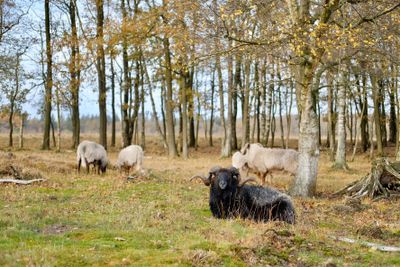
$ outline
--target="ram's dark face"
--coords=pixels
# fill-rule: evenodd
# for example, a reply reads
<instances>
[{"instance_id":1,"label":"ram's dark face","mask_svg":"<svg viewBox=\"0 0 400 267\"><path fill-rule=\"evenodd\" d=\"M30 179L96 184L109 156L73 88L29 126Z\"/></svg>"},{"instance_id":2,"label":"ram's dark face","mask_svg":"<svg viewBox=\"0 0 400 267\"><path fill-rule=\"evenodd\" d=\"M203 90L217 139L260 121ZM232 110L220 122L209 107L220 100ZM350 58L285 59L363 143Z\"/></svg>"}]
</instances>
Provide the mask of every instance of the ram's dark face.
<instances>
[{"instance_id":1,"label":"ram's dark face","mask_svg":"<svg viewBox=\"0 0 400 267\"><path fill-rule=\"evenodd\" d=\"M211 179L212 185L213 187L223 191L226 190L230 190L234 188L238 187L240 176L239 171L235 168L231 168L229 169L221 169L215 172L210 172Z\"/></svg>"},{"instance_id":2,"label":"ram's dark face","mask_svg":"<svg viewBox=\"0 0 400 267\"><path fill-rule=\"evenodd\" d=\"M255 178L249 177L245 179L241 179L239 171L235 167L226 168L222 168L218 166L214 166L216 167L211 168L209 172L208 177L201 175L197 175L193 176L190 180L196 179L197 178L201 179L206 186L211 186L211 188L220 190L224 191L226 190L230 190L237 187L242 187L246 183L252 181L256 181Z\"/></svg>"}]
</instances>

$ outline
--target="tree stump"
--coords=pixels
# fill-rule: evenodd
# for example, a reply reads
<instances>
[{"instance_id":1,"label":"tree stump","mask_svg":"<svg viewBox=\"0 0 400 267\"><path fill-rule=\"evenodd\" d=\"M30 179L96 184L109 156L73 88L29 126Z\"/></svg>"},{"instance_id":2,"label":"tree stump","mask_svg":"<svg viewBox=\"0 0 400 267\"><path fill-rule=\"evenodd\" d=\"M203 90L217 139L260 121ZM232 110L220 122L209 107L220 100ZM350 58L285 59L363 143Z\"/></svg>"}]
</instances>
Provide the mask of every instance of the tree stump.
<instances>
[{"instance_id":1,"label":"tree stump","mask_svg":"<svg viewBox=\"0 0 400 267\"><path fill-rule=\"evenodd\" d=\"M380 158L373 161L370 173L365 176L359 180L352 183L348 185L342 189L338 191L333 194L334 196L343 195L347 195L353 198L359 198L368 197L372 199L377 199L394 196L400 196L400 162L391 162L386 158Z\"/></svg>"}]
</instances>

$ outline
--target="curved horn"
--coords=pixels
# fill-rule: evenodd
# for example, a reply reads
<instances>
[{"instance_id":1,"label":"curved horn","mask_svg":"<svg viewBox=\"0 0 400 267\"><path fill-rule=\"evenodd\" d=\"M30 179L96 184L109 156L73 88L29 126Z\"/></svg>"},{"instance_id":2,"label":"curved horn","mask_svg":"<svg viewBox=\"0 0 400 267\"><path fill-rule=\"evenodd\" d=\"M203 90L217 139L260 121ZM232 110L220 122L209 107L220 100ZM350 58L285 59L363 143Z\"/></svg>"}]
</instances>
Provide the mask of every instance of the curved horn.
<instances>
[{"instance_id":1,"label":"curved horn","mask_svg":"<svg viewBox=\"0 0 400 267\"><path fill-rule=\"evenodd\" d=\"M239 182L238 187L242 187L244 185L248 182L256 182L257 184L257 179L253 177L248 177L244 179L242 181L242 178Z\"/></svg>"},{"instance_id":2,"label":"curved horn","mask_svg":"<svg viewBox=\"0 0 400 267\"><path fill-rule=\"evenodd\" d=\"M191 177L190 180L191 182L193 179L200 178L206 186L209 186L210 184L210 179L202 175L195 175Z\"/></svg>"}]
</instances>

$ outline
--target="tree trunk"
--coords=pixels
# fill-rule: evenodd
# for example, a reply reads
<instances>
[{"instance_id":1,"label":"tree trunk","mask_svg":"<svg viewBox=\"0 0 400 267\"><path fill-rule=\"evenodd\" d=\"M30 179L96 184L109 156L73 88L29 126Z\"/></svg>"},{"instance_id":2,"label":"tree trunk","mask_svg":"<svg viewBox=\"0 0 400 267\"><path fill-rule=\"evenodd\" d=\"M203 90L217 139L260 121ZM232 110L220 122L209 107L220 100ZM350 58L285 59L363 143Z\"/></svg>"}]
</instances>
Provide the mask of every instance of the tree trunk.
<instances>
[{"instance_id":1,"label":"tree trunk","mask_svg":"<svg viewBox=\"0 0 400 267\"><path fill-rule=\"evenodd\" d=\"M216 55L216 68L218 80L218 88L219 98L220 118L223 131L223 135L221 149L221 154L224 154L224 147L226 143L227 133L225 117L224 93L223 88L223 80L221 68L220 63L220 57Z\"/></svg>"},{"instance_id":2,"label":"tree trunk","mask_svg":"<svg viewBox=\"0 0 400 267\"><path fill-rule=\"evenodd\" d=\"M265 134L266 134L264 146L267 146L269 141L269 136L271 132L272 113L272 99L274 88L275 71L274 70L274 64L272 61L271 65L270 74L270 80L267 93L266 110L266 115Z\"/></svg>"},{"instance_id":3,"label":"tree trunk","mask_svg":"<svg viewBox=\"0 0 400 267\"><path fill-rule=\"evenodd\" d=\"M233 108L232 120L231 124L232 130L232 142L231 146L232 150L234 150L238 149L237 134L237 127L236 127L238 108L238 93L243 91L243 86L241 76L241 58L238 54L236 57L235 70L233 87L232 98L233 103L231 104L233 105L232 110Z\"/></svg>"},{"instance_id":4,"label":"tree trunk","mask_svg":"<svg viewBox=\"0 0 400 267\"><path fill-rule=\"evenodd\" d=\"M172 76L172 70L171 59L170 46L168 37L164 37L163 41L165 61L166 69L165 67L166 89L166 118L166 131L169 155L169 157L177 157L178 153L175 140L174 120L173 111L173 99Z\"/></svg>"},{"instance_id":5,"label":"tree trunk","mask_svg":"<svg viewBox=\"0 0 400 267\"><path fill-rule=\"evenodd\" d=\"M214 101L215 83L215 70L212 71L211 88L211 110L209 128L209 146L213 147L213 132L214 114Z\"/></svg>"},{"instance_id":6,"label":"tree trunk","mask_svg":"<svg viewBox=\"0 0 400 267\"><path fill-rule=\"evenodd\" d=\"M385 82L383 79L379 79L378 81L378 85L379 91L378 90L379 96L378 95L379 100L380 116L380 121L379 123L381 130L382 146L385 147L387 146L387 139L386 120L385 100Z\"/></svg>"},{"instance_id":7,"label":"tree trunk","mask_svg":"<svg viewBox=\"0 0 400 267\"><path fill-rule=\"evenodd\" d=\"M241 147L243 148L245 144L250 142L249 139L250 118L249 114L250 112L249 108L250 90L250 59L247 59L245 65L245 83L243 92L242 117L242 134Z\"/></svg>"},{"instance_id":8,"label":"tree trunk","mask_svg":"<svg viewBox=\"0 0 400 267\"><path fill-rule=\"evenodd\" d=\"M185 160L188 159L188 137L187 135L188 131L187 126L188 126L187 105L187 90L186 75L181 76L181 86L180 84L181 90L181 94L182 114L182 156Z\"/></svg>"},{"instance_id":9,"label":"tree trunk","mask_svg":"<svg viewBox=\"0 0 400 267\"><path fill-rule=\"evenodd\" d=\"M143 67L141 67L141 86L142 90L141 91L141 95L140 99L141 99L140 103L141 107L141 133L140 144L144 151L146 147L145 144L145 118L145 93L144 78Z\"/></svg>"},{"instance_id":10,"label":"tree trunk","mask_svg":"<svg viewBox=\"0 0 400 267\"><path fill-rule=\"evenodd\" d=\"M165 133L165 127L163 132L160 125L157 111L153 95L153 90L152 83L150 79L145 61L143 59L142 64L143 72L147 81L147 83L149 87L149 93L152 107L153 117L154 121L155 119L156 128L163 142L165 148L167 148L167 145ZM163 100L161 97L161 111L163 112ZM161 90L161 96L163 95L163 90Z\"/></svg>"},{"instance_id":11,"label":"tree trunk","mask_svg":"<svg viewBox=\"0 0 400 267\"><path fill-rule=\"evenodd\" d=\"M69 7L68 5L71 25L71 43L70 41L71 49L71 59L69 73L70 71L70 80L71 102L71 108L72 112L71 116L72 124L72 148L76 149L80 142L80 125L79 102L80 78L80 64L79 47L77 30L76 19L77 8L76 4L76 0L70 0Z\"/></svg>"},{"instance_id":12,"label":"tree trunk","mask_svg":"<svg viewBox=\"0 0 400 267\"><path fill-rule=\"evenodd\" d=\"M346 116L345 112L346 108L346 98L347 82L347 78L343 72L339 73L341 77L341 81L338 87L338 120L337 127L338 131L337 146L334 167L340 169L348 169L346 161Z\"/></svg>"},{"instance_id":13,"label":"tree trunk","mask_svg":"<svg viewBox=\"0 0 400 267\"><path fill-rule=\"evenodd\" d=\"M99 99L98 97L99 105L99 117L100 125L99 129L100 143L107 150L107 124L106 101L106 84L105 61L104 45L103 29L104 19L103 0L97 0L96 5L97 23L96 32L97 46L96 65L98 77L98 81Z\"/></svg>"},{"instance_id":14,"label":"tree trunk","mask_svg":"<svg viewBox=\"0 0 400 267\"><path fill-rule=\"evenodd\" d=\"M365 76L363 73L362 78L362 91L360 87L359 91L360 97L359 96L360 108L362 110L360 125L361 145L362 152L366 152L369 146L368 122L368 108L363 108L365 107L363 106L368 107L367 85L367 83L366 74Z\"/></svg>"},{"instance_id":15,"label":"tree trunk","mask_svg":"<svg viewBox=\"0 0 400 267\"><path fill-rule=\"evenodd\" d=\"M328 71L327 76L327 83L328 95L327 100L328 118L327 125L329 140L329 150L330 160L333 161L334 159L335 139L335 115L333 105L334 107L334 101L333 92L334 88L333 79L332 73Z\"/></svg>"},{"instance_id":16,"label":"tree trunk","mask_svg":"<svg viewBox=\"0 0 400 267\"><path fill-rule=\"evenodd\" d=\"M24 132L25 122L27 115L26 113L21 113L20 117L21 121L20 127L19 138L19 148L22 149L23 149L24 145Z\"/></svg>"},{"instance_id":17,"label":"tree trunk","mask_svg":"<svg viewBox=\"0 0 400 267\"><path fill-rule=\"evenodd\" d=\"M267 117L266 112L267 92L266 72L266 61L264 60L262 64L261 71L261 98L261 144L266 144L266 123Z\"/></svg>"},{"instance_id":18,"label":"tree trunk","mask_svg":"<svg viewBox=\"0 0 400 267\"><path fill-rule=\"evenodd\" d=\"M374 113L375 127L375 131L377 146L377 152L378 156L383 156L383 151L382 134L381 129L382 131L381 124L380 103L380 98L378 82L375 76L375 74L371 74L370 76L372 87L372 93L374 105Z\"/></svg>"},{"instance_id":19,"label":"tree trunk","mask_svg":"<svg viewBox=\"0 0 400 267\"><path fill-rule=\"evenodd\" d=\"M61 117L60 102L61 98L60 96L59 89L60 88L56 87L56 97L57 119L57 134L56 151L59 152L60 152L61 140Z\"/></svg>"},{"instance_id":20,"label":"tree trunk","mask_svg":"<svg viewBox=\"0 0 400 267\"><path fill-rule=\"evenodd\" d=\"M254 77L255 85L255 89L254 89L256 96L255 114L256 120L255 119L257 127L256 138L257 143L260 143L261 141L260 121L260 111L261 91L260 84L261 84L260 80L259 69L259 63L258 60L255 64Z\"/></svg>"},{"instance_id":21,"label":"tree trunk","mask_svg":"<svg viewBox=\"0 0 400 267\"><path fill-rule=\"evenodd\" d=\"M9 147L13 147L13 128L14 130L13 124L14 108L14 103L10 103L9 120L8 118L9 130Z\"/></svg>"},{"instance_id":22,"label":"tree trunk","mask_svg":"<svg viewBox=\"0 0 400 267\"><path fill-rule=\"evenodd\" d=\"M19 81L19 76L20 58L20 54L17 54L16 61L15 72L14 70L15 78L15 90L13 94L11 95L10 100L10 106L8 124L9 122L9 147L13 147L13 135L14 127L13 123L14 111L16 103L16 99L19 93L20 86Z\"/></svg>"},{"instance_id":23,"label":"tree trunk","mask_svg":"<svg viewBox=\"0 0 400 267\"><path fill-rule=\"evenodd\" d=\"M116 141L116 122L115 103L115 75L113 55L111 55L110 60L111 81L111 95L112 99L111 103L112 113L112 122L111 143L111 147L115 147Z\"/></svg>"},{"instance_id":24,"label":"tree trunk","mask_svg":"<svg viewBox=\"0 0 400 267\"><path fill-rule=\"evenodd\" d=\"M130 70L129 66L128 49L127 37L124 30L121 30L122 36L122 52L123 74L123 103L121 103L122 113L122 127L121 132L122 130L122 135L123 147L129 146L132 142L132 126L131 124L132 122L129 115L130 107L131 80L129 74ZM122 29L125 25L127 20L127 12L125 4L125 0L121 0L122 22Z\"/></svg>"},{"instance_id":25,"label":"tree trunk","mask_svg":"<svg viewBox=\"0 0 400 267\"><path fill-rule=\"evenodd\" d=\"M283 120L282 115L282 104L281 93L281 89L283 86L282 79L280 71L280 66L278 63L277 70L277 76L279 80L278 95L279 114L280 130L281 144L282 148L284 148L286 147L285 143L284 134Z\"/></svg>"},{"instance_id":26,"label":"tree trunk","mask_svg":"<svg viewBox=\"0 0 400 267\"><path fill-rule=\"evenodd\" d=\"M44 0L45 8L45 15L46 49L46 53L47 71L45 85L44 109L44 131L42 149L46 150L50 150L50 137L51 117L52 87L53 83L52 78L52 55L50 27L50 8L49 4L50 0Z\"/></svg>"},{"instance_id":27,"label":"tree trunk","mask_svg":"<svg viewBox=\"0 0 400 267\"><path fill-rule=\"evenodd\" d=\"M232 56L228 54L227 62L228 60L228 97L227 102L228 100L228 107L227 114L228 112L227 125L227 135L225 139L225 144L224 144L221 156L224 157L230 157L232 153L232 127L233 121L232 110L233 112L232 105L233 84L232 80L233 72L232 68L233 70ZM230 40L228 43L228 48L232 48L232 44Z\"/></svg>"},{"instance_id":28,"label":"tree trunk","mask_svg":"<svg viewBox=\"0 0 400 267\"><path fill-rule=\"evenodd\" d=\"M52 117L50 123L51 127L52 139L53 143L53 147L56 147L57 142L56 144L55 130L54 127L53 119Z\"/></svg>"},{"instance_id":29,"label":"tree trunk","mask_svg":"<svg viewBox=\"0 0 400 267\"><path fill-rule=\"evenodd\" d=\"M290 79L290 89L289 96L286 96L286 99L289 99L289 106L286 111L287 128L286 137L286 149L288 149L289 145L290 136L291 126L291 121L292 123L291 117L291 113L293 101L293 92L294 88L293 81L294 80Z\"/></svg>"},{"instance_id":30,"label":"tree trunk","mask_svg":"<svg viewBox=\"0 0 400 267\"><path fill-rule=\"evenodd\" d=\"M397 124L396 110L395 91L396 90L395 85L395 79L396 79L393 74L394 74L394 68L392 65L391 69L392 77L390 80L390 90L389 94L390 102L390 110L389 129L389 142L394 143L396 142L397 131L396 122Z\"/></svg>"},{"instance_id":31,"label":"tree trunk","mask_svg":"<svg viewBox=\"0 0 400 267\"><path fill-rule=\"evenodd\" d=\"M161 88L160 100L161 102L161 114L163 130L164 136L165 136L165 140L167 140L166 137L167 134L165 110L166 110L166 93L165 84L165 80L163 77ZM168 148L168 144L166 142L167 146Z\"/></svg>"},{"instance_id":32,"label":"tree trunk","mask_svg":"<svg viewBox=\"0 0 400 267\"><path fill-rule=\"evenodd\" d=\"M315 106L311 83L314 70L316 70L308 62L303 65L299 65L298 68L296 87L301 92L297 95L303 96L299 100L301 108L301 114L299 134L299 157L298 168L294 183L291 189L291 194L298 196L311 196L315 194L316 186L316 181L318 169L318 162L320 153L318 141L318 124L316 112L314 108Z\"/></svg>"},{"instance_id":33,"label":"tree trunk","mask_svg":"<svg viewBox=\"0 0 400 267\"><path fill-rule=\"evenodd\" d=\"M130 107L133 107L133 113L131 113L130 120L131 120L130 125L131 127L129 139L131 142L134 135L135 139L135 144L138 144L138 136L139 132L138 117L140 105L141 97L139 91L141 83L141 73L140 60L135 61L135 75L136 73L134 84L134 101L132 104L132 94L131 97L131 102Z\"/></svg>"}]
</instances>

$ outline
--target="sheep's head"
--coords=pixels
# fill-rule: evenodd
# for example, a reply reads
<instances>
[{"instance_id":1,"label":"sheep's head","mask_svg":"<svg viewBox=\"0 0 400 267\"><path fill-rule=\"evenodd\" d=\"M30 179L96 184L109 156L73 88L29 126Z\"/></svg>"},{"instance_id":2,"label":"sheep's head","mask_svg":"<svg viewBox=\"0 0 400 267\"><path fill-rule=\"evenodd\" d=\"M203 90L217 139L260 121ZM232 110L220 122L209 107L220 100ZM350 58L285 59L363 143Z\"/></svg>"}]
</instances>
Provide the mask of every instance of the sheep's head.
<instances>
[{"instance_id":1,"label":"sheep's head","mask_svg":"<svg viewBox=\"0 0 400 267\"><path fill-rule=\"evenodd\" d=\"M238 151L234 153L232 157L232 166L238 169L240 169L245 166L246 162L246 159L241 152Z\"/></svg>"},{"instance_id":2,"label":"sheep's head","mask_svg":"<svg viewBox=\"0 0 400 267\"><path fill-rule=\"evenodd\" d=\"M207 177L202 175L197 175L193 176L190 180L194 179L199 178L203 181L206 186L210 186L214 188L219 188L220 190L224 190L228 188L237 187L242 187L246 183L252 181L256 181L256 178L251 178L241 179L239 171L234 167L226 168L222 168L218 166L214 166L216 167L211 168Z\"/></svg>"}]
</instances>

